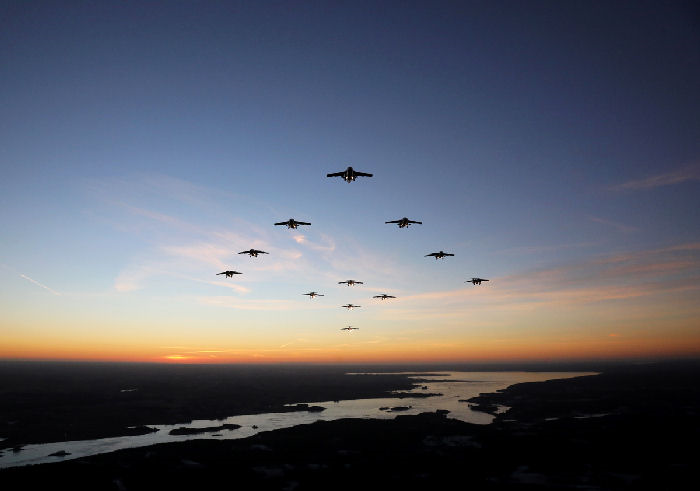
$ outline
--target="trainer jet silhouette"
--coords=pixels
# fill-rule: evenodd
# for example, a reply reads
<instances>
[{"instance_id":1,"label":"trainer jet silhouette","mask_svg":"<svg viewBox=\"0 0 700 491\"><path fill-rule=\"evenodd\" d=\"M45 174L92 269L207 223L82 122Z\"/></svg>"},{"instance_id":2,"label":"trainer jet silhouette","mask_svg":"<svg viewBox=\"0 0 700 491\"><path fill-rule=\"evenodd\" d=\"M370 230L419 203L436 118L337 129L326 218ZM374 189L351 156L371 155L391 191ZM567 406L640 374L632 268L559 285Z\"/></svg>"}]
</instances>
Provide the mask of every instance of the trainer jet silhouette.
<instances>
[{"instance_id":1,"label":"trainer jet silhouette","mask_svg":"<svg viewBox=\"0 0 700 491\"><path fill-rule=\"evenodd\" d=\"M275 223L274 225L284 225L288 227L286 228L293 229L297 229L299 225L311 225L311 223L307 222L305 222L297 221L292 218L291 217L288 221L280 222Z\"/></svg>"},{"instance_id":2,"label":"trainer jet silhouette","mask_svg":"<svg viewBox=\"0 0 700 491\"><path fill-rule=\"evenodd\" d=\"M328 173L326 177L342 177L345 181L349 183L356 180L356 177L361 176L368 177L372 177L374 174L355 171L350 165L345 171L343 171L332 173Z\"/></svg>"},{"instance_id":3,"label":"trainer jet silhouette","mask_svg":"<svg viewBox=\"0 0 700 491\"><path fill-rule=\"evenodd\" d=\"M349 310L351 310L353 308L357 308L362 306L350 304L345 304L347 305L340 306L346 308Z\"/></svg>"},{"instance_id":4,"label":"trainer jet silhouette","mask_svg":"<svg viewBox=\"0 0 700 491\"><path fill-rule=\"evenodd\" d=\"M423 257L434 256L436 260L439 259L441 259L447 256L454 256L454 254L450 253L446 253L441 250L442 251L436 252L434 252L426 255Z\"/></svg>"},{"instance_id":5,"label":"trainer jet silhouette","mask_svg":"<svg viewBox=\"0 0 700 491\"><path fill-rule=\"evenodd\" d=\"M467 280L464 282L470 282L474 285L480 285L482 281L489 281L488 279L478 278L472 278L471 280Z\"/></svg>"},{"instance_id":6,"label":"trainer jet silhouette","mask_svg":"<svg viewBox=\"0 0 700 491\"><path fill-rule=\"evenodd\" d=\"M233 277L234 274L242 274L242 273L235 271L225 271L223 272L215 274L218 275L224 274L227 278L229 277Z\"/></svg>"},{"instance_id":7,"label":"trainer jet silhouette","mask_svg":"<svg viewBox=\"0 0 700 491\"><path fill-rule=\"evenodd\" d=\"M385 224L395 223L398 224L398 228L403 228L407 227L411 224L422 224L422 222L421 221L417 221L411 220L406 217L396 220L389 221L385 221Z\"/></svg>"},{"instance_id":8,"label":"trainer jet silhouette","mask_svg":"<svg viewBox=\"0 0 700 491\"><path fill-rule=\"evenodd\" d=\"M303 294L304 295L308 295L310 298L311 299L316 296L325 296L322 294L320 294L314 291L311 292Z\"/></svg>"},{"instance_id":9,"label":"trainer jet silhouette","mask_svg":"<svg viewBox=\"0 0 700 491\"><path fill-rule=\"evenodd\" d=\"M388 298L395 298L397 297L385 294L380 294L382 295L377 295L372 298L379 298L382 300L384 300Z\"/></svg>"},{"instance_id":10,"label":"trainer jet silhouette","mask_svg":"<svg viewBox=\"0 0 700 491\"><path fill-rule=\"evenodd\" d=\"M251 248L250 250L244 251L239 252L238 254L249 254L250 257L257 257L259 253L260 254L268 254L267 252L259 250L253 249Z\"/></svg>"},{"instance_id":11,"label":"trainer jet silhouette","mask_svg":"<svg viewBox=\"0 0 700 491\"><path fill-rule=\"evenodd\" d=\"M340 329L342 330L346 330L348 331L352 330L356 330L360 329L355 327L349 326L345 327Z\"/></svg>"},{"instance_id":12,"label":"trainer jet silhouette","mask_svg":"<svg viewBox=\"0 0 700 491\"><path fill-rule=\"evenodd\" d=\"M350 280L343 281L339 281L338 284L342 284L345 283L349 286L351 286L357 284L363 284L363 282L350 279Z\"/></svg>"}]
</instances>

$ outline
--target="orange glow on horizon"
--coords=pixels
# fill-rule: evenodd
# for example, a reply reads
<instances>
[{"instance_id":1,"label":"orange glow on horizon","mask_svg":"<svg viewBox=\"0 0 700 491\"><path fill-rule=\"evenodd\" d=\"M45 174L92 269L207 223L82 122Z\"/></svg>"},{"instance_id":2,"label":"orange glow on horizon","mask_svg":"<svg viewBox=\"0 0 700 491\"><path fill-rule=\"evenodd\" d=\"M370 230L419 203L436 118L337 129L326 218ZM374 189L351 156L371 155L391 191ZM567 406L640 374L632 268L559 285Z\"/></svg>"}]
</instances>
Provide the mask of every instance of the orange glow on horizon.
<instances>
[{"instance_id":1,"label":"orange glow on horizon","mask_svg":"<svg viewBox=\"0 0 700 491\"><path fill-rule=\"evenodd\" d=\"M197 364L268 364L291 363L326 364L356 364L361 363L374 364L449 363L507 363L549 361L560 361L629 360L641 358L679 358L700 356L700 342L664 343L655 338L622 346L610 345L619 343L620 337L607 337L608 343L569 344L543 343L539 345L487 346L466 348L462 346L450 348L415 346L389 352L382 350L371 352L356 350L337 351L333 350L322 353L297 352L293 351L270 354L253 352L235 355L187 354L178 353L158 354L137 350L129 351L119 350L110 351L91 350L21 349L13 350L6 347L0 349L0 359L9 360L119 362L174 363Z\"/></svg>"},{"instance_id":2,"label":"orange glow on horizon","mask_svg":"<svg viewBox=\"0 0 700 491\"><path fill-rule=\"evenodd\" d=\"M556 318L549 320L547 325L530 322L523 317L515 327L502 326L506 323L497 319L490 324L465 326L458 324L449 324L439 329L388 321L384 325L370 326L351 336L310 328L308 332L290 335L291 329L263 335L256 330L229 332L205 336L199 330L195 339L190 329L174 330L161 334L156 328L132 329L130 333L82 328L74 331L24 326L5 338L0 346L0 360L54 360L108 362L184 363L211 364L259 364L302 363L317 364L506 363L549 361L570 361L689 357L700 357L700 335L691 317L672 323L647 318L642 328L636 320L606 325L584 322L568 326ZM148 337L139 336L142 331L148 333Z\"/></svg>"}]
</instances>

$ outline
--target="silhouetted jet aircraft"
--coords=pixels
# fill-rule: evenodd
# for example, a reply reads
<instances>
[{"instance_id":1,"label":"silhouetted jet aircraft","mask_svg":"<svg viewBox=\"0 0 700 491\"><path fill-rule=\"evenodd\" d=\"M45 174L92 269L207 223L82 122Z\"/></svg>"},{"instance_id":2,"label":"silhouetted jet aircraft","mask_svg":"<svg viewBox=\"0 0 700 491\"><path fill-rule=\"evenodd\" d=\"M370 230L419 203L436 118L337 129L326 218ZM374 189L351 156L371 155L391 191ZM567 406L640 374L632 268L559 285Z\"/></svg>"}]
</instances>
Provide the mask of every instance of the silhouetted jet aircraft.
<instances>
[{"instance_id":1,"label":"silhouetted jet aircraft","mask_svg":"<svg viewBox=\"0 0 700 491\"><path fill-rule=\"evenodd\" d=\"M328 173L326 177L342 177L345 181L349 183L356 180L356 177L361 176L368 177L372 177L374 174L355 171L352 167L349 167L344 171L333 173Z\"/></svg>"},{"instance_id":2,"label":"silhouetted jet aircraft","mask_svg":"<svg viewBox=\"0 0 700 491\"><path fill-rule=\"evenodd\" d=\"M322 294L320 294L314 291L310 292L302 295L306 295L310 296L310 299L316 296L325 296Z\"/></svg>"},{"instance_id":3,"label":"silhouetted jet aircraft","mask_svg":"<svg viewBox=\"0 0 700 491\"><path fill-rule=\"evenodd\" d=\"M363 282L359 281L351 280L347 280L345 281L339 281L338 284L342 284L345 283L349 286L357 284L363 284Z\"/></svg>"},{"instance_id":4,"label":"silhouetted jet aircraft","mask_svg":"<svg viewBox=\"0 0 700 491\"><path fill-rule=\"evenodd\" d=\"M439 259L443 258L447 256L454 256L454 254L450 253L446 253L442 251L438 251L440 252L436 252L425 255L424 257L433 256L434 256L436 260Z\"/></svg>"},{"instance_id":5,"label":"silhouetted jet aircraft","mask_svg":"<svg viewBox=\"0 0 700 491\"><path fill-rule=\"evenodd\" d=\"M341 306L347 308L349 310L353 308L362 307L358 305L349 304L348 304Z\"/></svg>"},{"instance_id":6,"label":"silhouetted jet aircraft","mask_svg":"<svg viewBox=\"0 0 700 491\"><path fill-rule=\"evenodd\" d=\"M253 249L252 248L249 250L240 252L237 254L249 254L250 257L257 257L259 253L260 254L268 254L267 252L259 250Z\"/></svg>"},{"instance_id":7,"label":"silhouetted jet aircraft","mask_svg":"<svg viewBox=\"0 0 700 491\"><path fill-rule=\"evenodd\" d=\"M346 327L340 329L342 330L346 330L350 331L351 330L355 330L360 329L355 327L349 326Z\"/></svg>"},{"instance_id":8,"label":"silhouetted jet aircraft","mask_svg":"<svg viewBox=\"0 0 700 491\"><path fill-rule=\"evenodd\" d=\"M305 222L297 221L292 218L291 217L288 221L275 223L274 225L285 225L290 229L297 229L299 225L311 225L311 223L307 222Z\"/></svg>"},{"instance_id":9,"label":"silhouetted jet aircraft","mask_svg":"<svg viewBox=\"0 0 700 491\"><path fill-rule=\"evenodd\" d=\"M382 300L384 300L388 298L395 298L397 297L385 294L380 294L382 295L377 295L372 298L379 298Z\"/></svg>"},{"instance_id":10,"label":"silhouetted jet aircraft","mask_svg":"<svg viewBox=\"0 0 700 491\"><path fill-rule=\"evenodd\" d=\"M385 224L395 223L398 224L398 228L403 228L407 227L411 224L422 224L422 222L420 221L415 221L411 220L406 217L403 218L398 220L389 221L385 221Z\"/></svg>"},{"instance_id":11,"label":"silhouetted jet aircraft","mask_svg":"<svg viewBox=\"0 0 700 491\"><path fill-rule=\"evenodd\" d=\"M473 278L470 280L466 280L466 282L470 282L475 285L480 285L482 281L490 281L487 279L477 278Z\"/></svg>"},{"instance_id":12,"label":"silhouetted jet aircraft","mask_svg":"<svg viewBox=\"0 0 700 491\"><path fill-rule=\"evenodd\" d=\"M227 277L231 277L235 274L242 274L242 273L235 271L223 271L225 272L217 273L217 275L219 275L223 274Z\"/></svg>"}]
</instances>

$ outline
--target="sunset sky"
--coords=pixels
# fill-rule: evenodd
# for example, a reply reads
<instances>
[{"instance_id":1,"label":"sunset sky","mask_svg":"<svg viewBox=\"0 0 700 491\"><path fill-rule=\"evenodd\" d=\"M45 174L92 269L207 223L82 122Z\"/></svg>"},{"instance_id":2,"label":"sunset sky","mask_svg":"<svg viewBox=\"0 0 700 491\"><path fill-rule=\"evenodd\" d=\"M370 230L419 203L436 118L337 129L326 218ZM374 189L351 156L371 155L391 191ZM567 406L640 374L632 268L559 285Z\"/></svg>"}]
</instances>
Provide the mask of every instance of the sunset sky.
<instances>
[{"instance_id":1,"label":"sunset sky","mask_svg":"<svg viewBox=\"0 0 700 491\"><path fill-rule=\"evenodd\" d=\"M196 2L192 1L0 2L0 359L50 359L173 362L451 362L682 357L700 355L700 11L696 2L586 1L363 2L355 1ZM375 175L349 184L325 174L350 167ZM292 217L313 224L294 231L272 224ZM383 222L406 216L424 223L404 229ZM270 252L255 258L235 253L252 248ZM456 255L439 261L424 255L442 250ZM479 286L464 282L474 275L491 280ZM244 273L230 278L215 274L230 269ZM351 287L337 284L349 278L365 282ZM312 299L302 294L313 290L326 295ZM398 297L383 301L371 297L383 293ZM349 302L362 307L351 311L340 307Z\"/></svg>"}]
</instances>

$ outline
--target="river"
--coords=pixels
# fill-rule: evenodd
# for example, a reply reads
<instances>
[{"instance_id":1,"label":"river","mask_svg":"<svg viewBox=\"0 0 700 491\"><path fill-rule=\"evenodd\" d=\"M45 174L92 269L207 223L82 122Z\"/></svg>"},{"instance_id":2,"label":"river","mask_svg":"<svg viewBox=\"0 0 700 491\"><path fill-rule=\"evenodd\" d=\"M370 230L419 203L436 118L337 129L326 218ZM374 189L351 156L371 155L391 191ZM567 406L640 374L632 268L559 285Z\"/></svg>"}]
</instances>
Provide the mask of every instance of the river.
<instances>
[{"instance_id":1,"label":"river","mask_svg":"<svg viewBox=\"0 0 700 491\"><path fill-rule=\"evenodd\" d=\"M345 418L357 418L392 419L398 414L414 415L439 410L449 410L447 417L475 424L490 424L494 417L486 413L472 410L465 400L483 393L492 393L517 383L569 378L585 375L594 375L594 372L432 372L428 374L409 372L419 385L411 391L416 397L358 399L307 403L311 406L321 406L326 409L320 412L303 411L238 415L218 420L197 420L187 423L171 425L147 424L158 431L143 435L26 445L17 451L6 449L0 451L0 468L56 462L125 449L195 439L235 439L246 438L263 431L270 431L318 421L330 421ZM194 435L171 435L169 431L179 428L205 428L220 427L226 424L241 425L236 429L222 429ZM429 397L419 397L425 394L441 394ZM59 451L63 456L51 456Z\"/></svg>"}]
</instances>

